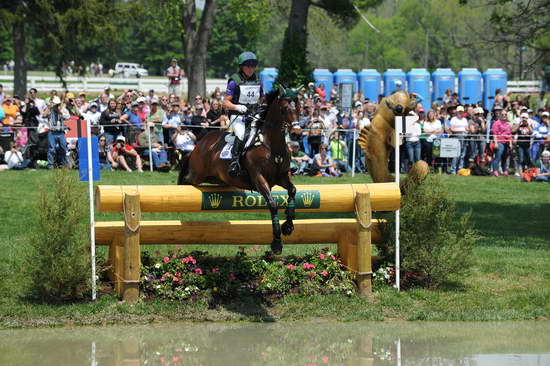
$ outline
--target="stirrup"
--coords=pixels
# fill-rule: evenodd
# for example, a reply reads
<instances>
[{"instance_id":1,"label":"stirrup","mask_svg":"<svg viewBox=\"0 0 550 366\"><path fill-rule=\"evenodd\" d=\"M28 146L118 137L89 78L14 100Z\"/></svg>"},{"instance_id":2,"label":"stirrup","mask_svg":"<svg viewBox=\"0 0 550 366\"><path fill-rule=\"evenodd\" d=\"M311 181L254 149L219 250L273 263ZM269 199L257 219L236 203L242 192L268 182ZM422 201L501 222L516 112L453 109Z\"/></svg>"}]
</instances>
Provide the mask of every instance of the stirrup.
<instances>
[{"instance_id":1,"label":"stirrup","mask_svg":"<svg viewBox=\"0 0 550 366\"><path fill-rule=\"evenodd\" d=\"M236 159L231 162L229 166L229 175L235 177L241 175L241 168L238 160Z\"/></svg>"}]
</instances>

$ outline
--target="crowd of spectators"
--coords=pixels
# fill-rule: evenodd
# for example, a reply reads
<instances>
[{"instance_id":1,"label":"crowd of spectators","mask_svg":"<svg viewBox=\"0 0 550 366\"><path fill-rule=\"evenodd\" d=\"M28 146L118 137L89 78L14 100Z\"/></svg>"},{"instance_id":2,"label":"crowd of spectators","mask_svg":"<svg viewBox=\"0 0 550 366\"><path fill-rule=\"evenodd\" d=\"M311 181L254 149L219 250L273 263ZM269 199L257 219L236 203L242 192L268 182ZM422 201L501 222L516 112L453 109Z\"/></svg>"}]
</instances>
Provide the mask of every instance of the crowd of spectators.
<instances>
[{"instance_id":1,"label":"crowd of spectators","mask_svg":"<svg viewBox=\"0 0 550 366\"><path fill-rule=\"evenodd\" d=\"M116 96L108 87L98 96L90 96L84 93L60 92L53 90L44 98L40 98L36 89L31 88L26 96L8 96L0 87L0 110L1 132L12 137L12 141L4 141L0 155L0 169L19 169L45 167L73 166L77 164L77 138L67 138L67 128L77 128L79 121L90 121L93 135L98 136L101 168L106 169L118 169L143 171L145 165L160 171L168 171L176 165L179 157L193 149L196 142L212 129L226 129L230 126L227 114L222 108L223 92L218 89L208 97L197 95L187 102L181 100L179 94L157 95L154 90L144 93L138 90L126 90ZM493 110L488 111L480 104L459 104L458 95L449 90L441 101L425 106L420 103L413 112L419 119L403 137L401 169L404 173L411 164L421 159L427 162L433 169L450 174L460 174L466 169L475 174L509 175L512 171L517 177L530 168L536 167L542 173L549 169L548 162L550 155L549 112L544 92L533 102L527 97L496 94ZM300 115L289 131L287 139L292 156L292 173L298 175L339 176L348 171L365 172L364 153L357 143L359 131L371 123L380 100L370 100L356 92L351 108L341 108L338 101L337 85L331 91L311 83L300 91ZM461 151L455 159L438 158L435 141L442 138L457 138ZM177 91L176 82L180 72L172 65L173 91ZM328 92L331 97L330 101L323 100Z\"/></svg>"}]
</instances>

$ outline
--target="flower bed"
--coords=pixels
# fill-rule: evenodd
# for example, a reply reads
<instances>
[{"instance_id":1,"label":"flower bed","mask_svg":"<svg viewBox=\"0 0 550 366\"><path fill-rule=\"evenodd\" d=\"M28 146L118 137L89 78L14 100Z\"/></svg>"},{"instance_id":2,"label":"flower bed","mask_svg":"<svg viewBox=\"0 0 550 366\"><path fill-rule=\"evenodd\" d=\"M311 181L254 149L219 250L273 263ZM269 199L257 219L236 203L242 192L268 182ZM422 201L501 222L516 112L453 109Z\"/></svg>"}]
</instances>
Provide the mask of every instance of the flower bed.
<instances>
[{"instance_id":1,"label":"flower bed","mask_svg":"<svg viewBox=\"0 0 550 366\"><path fill-rule=\"evenodd\" d=\"M180 300L204 296L231 297L243 295L279 297L289 293L298 293L307 295L336 293L350 295L355 292L355 285L352 279L352 274L345 269L340 260L327 247L302 256L290 256L282 258L275 258L268 252L260 256L248 255L252 252L259 251L259 247L247 249L240 247L235 257L214 257L205 252L184 253L181 247L176 247L175 251L163 256L158 251L152 256L145 251L142 256L142 265L141 288L146 297L159 297Z\"/></svg>"}]
</instances>

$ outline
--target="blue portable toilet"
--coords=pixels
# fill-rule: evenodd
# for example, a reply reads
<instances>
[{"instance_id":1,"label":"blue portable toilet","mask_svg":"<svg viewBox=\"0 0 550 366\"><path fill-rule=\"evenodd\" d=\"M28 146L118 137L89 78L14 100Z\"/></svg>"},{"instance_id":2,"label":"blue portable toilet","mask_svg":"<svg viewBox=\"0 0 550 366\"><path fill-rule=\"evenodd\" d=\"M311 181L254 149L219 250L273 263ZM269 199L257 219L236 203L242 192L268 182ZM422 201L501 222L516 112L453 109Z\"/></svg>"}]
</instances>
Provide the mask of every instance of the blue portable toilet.
<instances>
[{"instance_id":1,"label":"blue portable toilet","mask_svg":"<svg viewBox=\"0 0 550 366\"><path fill-rule=\"evenodd\" d=\"M395 90L399 88L397 84L401 83L400 89L406 90L406 85L405 80L406 76L404 72L400 69L389 69L384 72L383 76L384 84L384 95L387 96L391 94Z\"/></svg>"},{"instance_id":2,"label":"blue portable toilet","mask_svg":"<svg viewBox=\"0 0 550 366\"><path fill-rule=\"evenodd\" d=\"M414 68L407 74L408 88L409 93L415 93L419 95L422 99L422 103L425 109L427 110L431 109L431 101L430 78L430 73L426 69L418 68Z\"/></svg>"},{"instance_id":3,"label":"blue portable toilet","mask_svg":"<svg viewBox=\"0 0 550 366\"><path fill-rule=\"evenodd\" d=\"M259 73L261 83L263 90L264 93L268 93L272 90L274 81L277 78L278 74L278 70L275 68L265 68Z\"/></svg>"},{"instance_id":4,"label":"blue portable toilet","mask_svg":"<svg viewBox=\"0 0 550 366\"><path fill-rule=\"evenodd\" d=\"M459 83L459 95L460 103L465 104L469 104L476 103L482 100L482 75L477 69L473 68L465 68L460 71L458 75Z\"/></svg>"},{"instance_id":5,"label":"blue portable toilet","mask_svg":"<svg viewBox=\"0 0 550 366\"><path fill-rule=\"evenodd\" d=\"M455 91L456 74L450 69L446 68L439 68L434 72L432 74L432 88L433 86L432 100L438 102L436 103L442 104L445 96L445 91L449 88L453 94Z\"/></svg>"},{"instance_id":6,"label":"blue portable toilet","mask_svg":"<svg viewBox=\"0 0 550 366\"><path fill-rule=\"evenodd\" d=\"M333 74L327 69L315 69L313 72L313 77L315 81L315 86L319 88L320 84L324 84L324 88L326 95L325 101L326 100L330 100L330 96L333 85Z\"/></svg>"},{"instance_id":7,"label":"blue portable toilet","mask_svg":"<svg viewBox=\"0 0 550 366\"><path fill-rule=\"evenodd\" d=\"M356 91L357 89L357 74L350 69L338 69L334 74L334 83L337 84L350 84L353 86L353 90Z\"/></svg>"},{"instance_id":8,"label":"blue portable toilet","mask_svg":"<svg viewBox=\"0 0 550 366\"><path fill-rule=\"evenodd\" d=\"M372 102L377 102L378 97L381 93L381 74L377 70L373 69L364 69L358 73L358 77L359 89L365 98L367 98Z\"/></svg>"},{"instance_id":9,"label":"blue portable toilet","mask_svg":"<svg viewBox=\"0 0 550 366\"><path fill-rule=\"evenodd\" d=\"M494 99L497 89L500 89L503 95L505 95L507 91L507 73L499 68L490 68L483 73L484 88L483 91L483 100L485 108L489 110L492 110L494 103Z\"/></svg>"}]
</instances>

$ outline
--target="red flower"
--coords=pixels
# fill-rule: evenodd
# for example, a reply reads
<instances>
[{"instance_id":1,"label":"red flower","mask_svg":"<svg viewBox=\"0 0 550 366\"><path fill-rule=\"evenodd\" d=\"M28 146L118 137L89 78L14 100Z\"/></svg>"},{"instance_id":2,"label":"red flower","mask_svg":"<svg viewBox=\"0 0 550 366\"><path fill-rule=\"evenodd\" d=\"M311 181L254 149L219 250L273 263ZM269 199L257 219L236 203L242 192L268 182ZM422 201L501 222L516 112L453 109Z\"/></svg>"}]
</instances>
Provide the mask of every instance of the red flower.
<instances>
[{"instance_id":1,"label":"red flower","mask_svg":"<svg viewBox=\"0 0 550 366\"><path fill-rule=\"evenodd\" d=\"M193 265L196 264L196 260L191 256L187 256L189 257L182 258L181 261L183 263L192 263Z\"/></svg>"},{"instance_id":2,"label":"red flower","mask_svg":"<svg viewBox=\"0 0 550 366\"><path fill-rule=\"evenodd\" d=\"M201 268L195 268L194 272L195 270L195 274L196 273L200 275L204 274L203 273Z\"/></svg>"},{"instance_id":3,"label":"red flower","mask_svg":"<svg viewBox=\"0 0 550 366\"><path fill-rule=\"evenodd\" d=\"M173 253L172 256L172 258L176 258L177 257L175 253Z\"/></svg>"},{"instance_id":4,"label":"red flower","mask_svg":"<svg viewBox=\"0 0 550 366\"><path fill-rule=\"evenodd\" d=\"M159 255L162 253L158 250L157 249L154 253L156 254L154 255Z\"/></svg>"},{"instance_id":5,"label":"red flower","mask_svg":"<svg viewBox=\"0 0 550 366\"><path fill-rule=\"evenodd\" d=\"M323 363L328 363L329 357L327 356L323 356L322 359Z\"/></svg>"},{"instance_id":6,"label":"red flower","mask_svg":"<svg viewBox=\"0 0 550 366\"><path fill-rule=\"evenodd\" d=\"M170 258L166 256L163 258L163 262L166 263L168 263L170 260Z\"/></svg>"},{"instance_id":7,"label":"red flower","mask_svg":"<svg viewBox=\"0 0 550 366\"><path fill-rule=\"evenodd\" d=\"M326 275L327 277L329 273L325 270L325 271L320 272L321 275L326 277Z\"/></svg>"},{"instance_id":8,"label":"red flower","mask_svg":"<svg viewBox=\"0 0 550 366\"><path fill-rule=\"evenodd\" d=\"M220 271L218 267L214 267L216 268L212 268L211 272L217 274L220 272Z\"/></svg>"},{"instance_id":9,"label":"red flower","mask_svg":"<svg viewBox=\"0 0 550 366\"><path fill-rule=\"evenodd\" d=\"M304 263L303 266L304 270L305 268L306 270L315 268L315 265L308 263Z\"/></svg>"},{"instance_id":10,"label":"red flower","mask_svg":"<svg viewBox=\"0 0 550 366\"><path fill-rule=\"evenodd\" d=\"M335 256L333 255L330 256L333 261L336 261L337 260Z\"/></svg>"},{"instance_id":11,"label":"red flower","mask_svg":"<svg viewBox=\"0 0 550 366\"><path fill-rule=\"evenodd\" d=\"M176 245L175 249L176 247L176 250L179 250L183 247L180 245Z\"/></svg>"},{"instance_id":12,"label":"red flower","mask_svg":"<svg viewBox=\"0 0 550 366\"><path fill-rule=\"evenodd\" d=\"M323 248L322 247L322 251L326 251L325 252L329 251L329 248L327 247Z\"/></svg>"},{"instance_id":13,"label":"red flower","mask_svg":"<svg viewBox=\"0 0 550 366\"><path fill-rule=\"evenodd\" d=\"M287 267L287 269L291 270L295 270L296 268L297 267L292 264L288 264Z\"/></svg>"},{"instance_id":14,"label":"red flower","mask_svg":"<svg viewBox=\"0 0 550 366\"><path fill-rule=\"evenodd\" d=\"M179 282L179 278L175 277L174 277L172 281L175 282Z\"/></svg>"},{"instance_id":15,"label":"red flower","mask_svg":"<svg viewBox=\"0 0 550 366\"><path fill-rule=\"evenodd\" d=\"M319 257L321 260L325 259L325 256L322 252L321 254L320 252Z\"/></svg>"}]
</instances>

